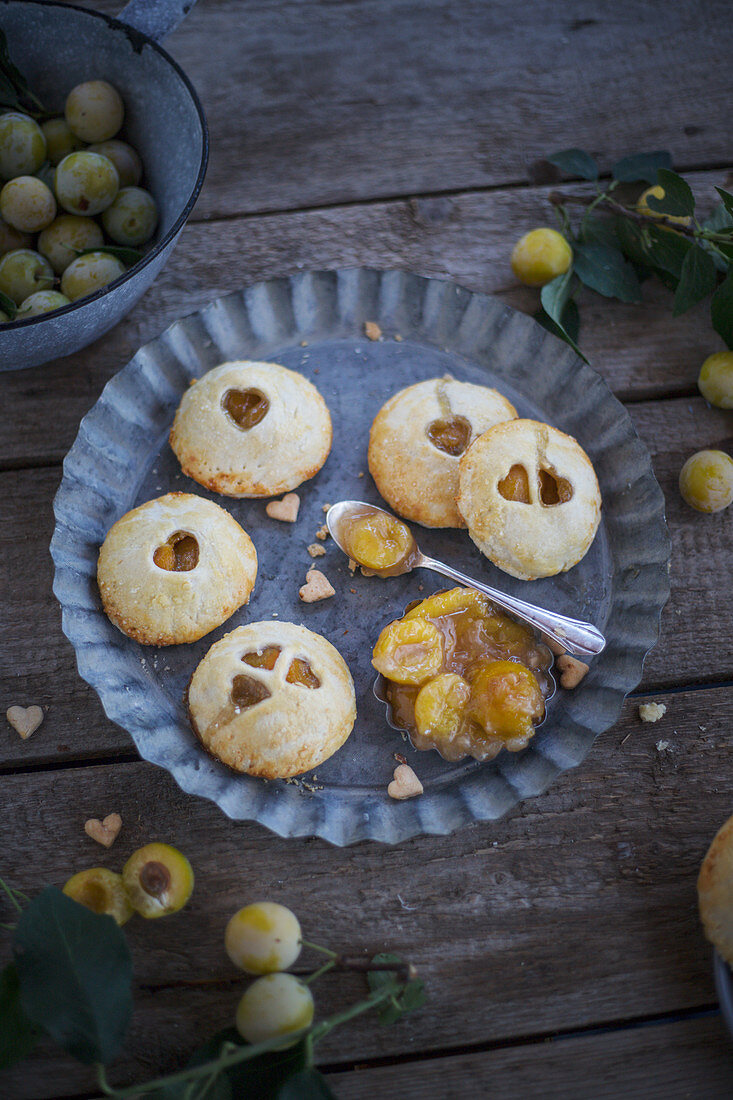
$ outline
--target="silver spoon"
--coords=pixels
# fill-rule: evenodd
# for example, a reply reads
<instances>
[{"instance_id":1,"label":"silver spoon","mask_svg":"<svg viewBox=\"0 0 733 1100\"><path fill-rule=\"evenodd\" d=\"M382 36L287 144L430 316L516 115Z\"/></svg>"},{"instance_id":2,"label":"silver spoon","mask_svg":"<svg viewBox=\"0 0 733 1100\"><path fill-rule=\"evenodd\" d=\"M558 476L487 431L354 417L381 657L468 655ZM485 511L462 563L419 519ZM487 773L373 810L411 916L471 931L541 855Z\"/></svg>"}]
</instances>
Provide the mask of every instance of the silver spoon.
<instances>
[{"instance_id":1,"label":"silver spoon","mask_svg":"<svg viewBox=\"0 0 733 1100\"><path fill-rule=\"evenodd\" d=\"M495 603L548 636L570 653L581 656L590 656L600 653L605 648L605 638L594 625L537 606L507 594L472 578L435 559L422 554L413 536L411 548L393 568L376 572L384 576L404 574L416 568L429 568L452 580L486 594ZM348 542L348 530L355 520L370 514L383 514L393 518L390 513L373 505L357 501L341 501L331 506L326 515L326 522L331 536L342 551L353 559Z\"/></svg>"}]
</instances>

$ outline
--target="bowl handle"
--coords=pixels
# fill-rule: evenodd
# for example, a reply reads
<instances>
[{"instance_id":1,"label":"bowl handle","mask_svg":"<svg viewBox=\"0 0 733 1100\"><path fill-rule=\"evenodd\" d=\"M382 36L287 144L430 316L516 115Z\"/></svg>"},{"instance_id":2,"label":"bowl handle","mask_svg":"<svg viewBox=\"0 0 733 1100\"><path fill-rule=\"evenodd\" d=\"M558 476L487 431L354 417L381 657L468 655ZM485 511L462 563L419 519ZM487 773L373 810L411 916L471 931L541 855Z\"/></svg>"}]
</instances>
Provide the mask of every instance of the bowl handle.
<instances>
[{"instance_id":1,"label":"bowl handle","mask_svg":"<svg viewBox=\"0 0 733 1100\"><path fill-rule=\"evenodd\" d=\"M155 41L160 42L180 24L195 4L196 0L130 0L117 16L118 20L139 31Z\"/></svg>"}]
</instances>

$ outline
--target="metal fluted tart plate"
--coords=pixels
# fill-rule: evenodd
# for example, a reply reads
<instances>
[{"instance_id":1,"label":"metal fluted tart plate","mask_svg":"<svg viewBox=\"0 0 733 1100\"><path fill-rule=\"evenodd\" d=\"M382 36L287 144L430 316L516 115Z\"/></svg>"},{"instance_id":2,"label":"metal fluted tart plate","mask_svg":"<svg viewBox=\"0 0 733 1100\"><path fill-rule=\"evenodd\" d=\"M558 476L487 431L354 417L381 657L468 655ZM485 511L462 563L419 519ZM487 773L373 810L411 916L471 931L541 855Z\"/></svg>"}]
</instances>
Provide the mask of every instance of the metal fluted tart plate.
<instances>
[{"instance_id":1,"label":"metal fluted tart plate","mask_svg":"<svg viewBox=\"0 0 733 1100\"><path fill-rule=\"evenodd\" d=\"M625 694L638 684L645 655L658 638L660 612L669 595L669 546L661 491L628 415L599 376L564 345L525 315L453 284L400 272L358 269L304 274L260 284L221 299L177 322L139 352L109 384L83 422L67 458L55 504L56 526L51 548L56 568L54 590L63 608L63 629L75 648L80 674L98 693L108 716L129 731L142 757L167 769L185 791L213 800L233 819L254 819L283 836L318 835L340 846L367 838L393 843L421 833L445 834L472 820L498 818L521 799L541 793L558 774L582 762L597 735L617 720ZM496 386L521 413L550 423L578 438L594 463L603 496L603 517L596 540L585 558L567 574L531 583L515 580L489 564L463 531L415 529L425 552L515 594L596 624L607 635L607 646L575 692L557 692L529 748L518 754L501 753L492 763L447 763L436 752L415 752L385 721L384 707L372 693L371 651L378 632L412 600L446 585L426 571L386 580L350 575L345 558L329 539L326 556L316 560L336 589L336 597L307 606L297 596L311 562L306 550L324 520L323 504L351 497L382 504L367 470L367 440L372 419L387 398L405 385L448 373L464 381ZM352 668L359 715L352 735L342 748L303 783L269 782L235 774L207 756L191 733L183 706L183 688L211 643L239 624L273 617L302 623L332 640ZM109 527L131 507L171 489L197 492L225 506L254 539L260 569L251 602L220 628L196 644L158 649L139 646L112 626L102 611L95 578L98 549ZM190 381L226 359L276 360L313 380L329 405L334 425L334 449L320 474L300 487L301 507L296 525L267 518L264 501L237 501L211 495L183 475L166 441L175 409ZM401 803L386 796L396 751L405 754L424 784L424 795ZM377 321L384 337L376 342L364 337L364 322Z\"/></svg>"}]
</instances>

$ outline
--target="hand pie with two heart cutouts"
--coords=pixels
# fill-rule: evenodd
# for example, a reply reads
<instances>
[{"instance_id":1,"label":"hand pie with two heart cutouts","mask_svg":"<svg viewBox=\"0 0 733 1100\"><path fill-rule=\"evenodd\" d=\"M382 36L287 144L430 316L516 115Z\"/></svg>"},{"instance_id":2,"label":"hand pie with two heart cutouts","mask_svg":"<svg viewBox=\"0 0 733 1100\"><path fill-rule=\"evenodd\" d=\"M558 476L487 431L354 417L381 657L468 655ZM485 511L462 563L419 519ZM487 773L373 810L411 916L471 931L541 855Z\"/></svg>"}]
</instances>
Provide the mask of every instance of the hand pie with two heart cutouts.
<instances>
[{"instance_id":1,"label":"hand pie with two heart cutouts","mask_svg":"<svg viewBox=\"0 0 733 1100\"><path fill-rule=\"evenodd\" d=\"M461 458L457 505L468 526L469 535L481 551L497 566L514 577L527 580L554 575L571 568L585 555L595 536L601 516L601 496L595 472L588 456L575 439L544 423L527 419L516 419L493 427L476 439Z\"/></svg>"}]
</instances>

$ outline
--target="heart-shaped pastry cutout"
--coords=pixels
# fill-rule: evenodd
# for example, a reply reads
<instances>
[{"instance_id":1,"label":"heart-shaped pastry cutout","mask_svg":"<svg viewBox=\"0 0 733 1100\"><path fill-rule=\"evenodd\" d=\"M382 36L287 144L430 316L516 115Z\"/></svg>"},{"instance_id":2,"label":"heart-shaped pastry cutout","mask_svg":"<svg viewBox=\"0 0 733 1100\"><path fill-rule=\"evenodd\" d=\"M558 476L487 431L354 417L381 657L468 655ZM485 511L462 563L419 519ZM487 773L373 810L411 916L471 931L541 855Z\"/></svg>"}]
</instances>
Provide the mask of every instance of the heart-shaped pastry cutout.
<instances>
[{"instance_id":1,"label":"heart-shaped pastry cutout","mask_svg":"<svg viewBox=\"0 0 733 1100\"><path fill-rule=\"evenodd\" d=\"M308 603L315 602L335 595L335 590L322 572L312 567L307 573L306 578L306 584L300 588L299 593L301 600Z\"/></svg>"},{"instance_id":2,"label":"heart-shaped pastry cutout","mask_svg":"<svg viewBox=\"0 0 733 1100\"><path fill-rule=\"evenodd\" d=\"M297 493L288 493L280 500L269 501L266 507L266 512L269 517L282 521L292 523L296 521L299 509L300 499Z\"/></svg>"},{"instance_id":3,"label":"heart-shaped pastry cutout","mask_svg":"<svg viewBox=\"0 0 733 1100\"><path fill-rule=\"evenodd\" d=\"M395 770L393 779L388 786L387 793L391 798L401 800L410 798L422 794L424 789L422 784L413 769L408 764L399 764Z\"/></svg>"},{"instance_id":4,"label":"heart-shaped pastry cutout","mask_svg":"<svg viewBox=\"0 0 733 1100\"><path fill-rule=\"evenodd\" d=\"M36 705L25 708L21 706L15 705L7 709L6 716L8 722L24 740L30 737L43 721L44 715L42 708Z\"/></svg>"},{"instance_id":5,"label":"heart-shaped pastry cutout","mask_svg":"<svg viewBox=\"0 0 733 1100\"><path fill-rule=\"evenodd\" d=\"M120 815L116 813L108 814L101 822L99 819L90 819L85 822L84 830L89 837L107 848L111 846L117 837L122 827L122 819Z\"/></svg>"}]
</instances>

